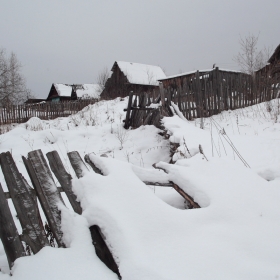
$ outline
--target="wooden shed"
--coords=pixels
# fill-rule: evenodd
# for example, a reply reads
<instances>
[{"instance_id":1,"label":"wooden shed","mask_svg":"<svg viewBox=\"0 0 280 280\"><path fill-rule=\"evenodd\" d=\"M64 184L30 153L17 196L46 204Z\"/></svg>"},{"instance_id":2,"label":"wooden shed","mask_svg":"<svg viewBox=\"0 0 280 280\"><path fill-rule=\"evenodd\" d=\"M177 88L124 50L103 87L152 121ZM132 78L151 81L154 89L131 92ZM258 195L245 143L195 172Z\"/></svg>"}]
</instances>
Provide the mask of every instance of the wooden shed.
<instances>
[{"instance_id":1,"label":"wooden shed","mask_svg":"<svg viewBox=\"0 0 280 280\"><path fill-rule=\"evenodd\" d=\"M158 66L149 65L137 63L118 61L116 61L111 69L112 73L110 78L106 81L105 87L101 95L102 98L109 98L124 97L128 95L130 91L139 92L151 92L159 89L159 84L158 79L162 79L166 77L166 76L162 69Z\"/></svg>"}]
</instances>

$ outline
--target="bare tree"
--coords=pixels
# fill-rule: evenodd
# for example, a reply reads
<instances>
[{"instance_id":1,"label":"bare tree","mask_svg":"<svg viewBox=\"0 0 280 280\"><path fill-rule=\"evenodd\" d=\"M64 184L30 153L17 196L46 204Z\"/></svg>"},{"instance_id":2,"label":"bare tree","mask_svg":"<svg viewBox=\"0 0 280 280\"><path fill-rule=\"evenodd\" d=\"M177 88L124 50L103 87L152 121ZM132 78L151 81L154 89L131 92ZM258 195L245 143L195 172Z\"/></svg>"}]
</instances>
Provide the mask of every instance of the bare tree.
<instances>
[{"instance_id":1,"label":"bare tree","mask_svg":"<svg viewBox=\"0 0 280 280\"><path fill-rule=\"evenodd\" d=\"M258 44L259 35L257 36L249 34L249 35L244 38L240 37L239 41L241 50L240 51L234 58L233 60L238 63L238 64L243 72L247 73L252 75L254 72L260 69L266 65L268 60L271 53L271 49L267 47L259 51L257 46Z\"/></svg>"},{"instance_id":2,"label":"bare tree","mask_svg":"<svg viewBox=\"0 0 280 280\"><path fill-rule=\"evenodd\" d=\"M13 104L18 104L22 103L30 97L31 97L31 93L29 89L27 89L24 77L21 73L21 65L15 54L13 53L8 57L4 49L0 49L0 105L7 106Z\"/></svg>"},{"instance_id":3,"label":"bare tree","mask_svg":"<svg viewBox=\"0 0 280 280\"><path fill-rule=\"evenodd\" d=\"M105 85L107 81L110 77L110 72L106 66L105 68L98 73L97 80L97 84L99 85L99 89L100 93L105 89Z\"/></svg>"}]
</instances>

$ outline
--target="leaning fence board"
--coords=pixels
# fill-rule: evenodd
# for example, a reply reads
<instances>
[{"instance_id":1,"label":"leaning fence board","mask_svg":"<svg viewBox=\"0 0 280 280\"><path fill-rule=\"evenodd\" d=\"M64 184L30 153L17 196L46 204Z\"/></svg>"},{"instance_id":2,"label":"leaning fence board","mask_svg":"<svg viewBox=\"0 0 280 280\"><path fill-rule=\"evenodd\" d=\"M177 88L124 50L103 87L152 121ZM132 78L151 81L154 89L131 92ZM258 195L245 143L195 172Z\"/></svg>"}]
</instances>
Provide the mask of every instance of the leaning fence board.
<instances>
[{"instance_id":1,"label":"leaning fence board","mask_svg":"<svg viewBox=\"0 0 280 280\"><path fill-rule=\"evenodd\" d=\"M95 247L95 250L97 255L103 262L106 266L118 275L121 280L121 276L117 265L109 249L102 236L100 228L96 225L94 225L90 227L90 231L92 239L92 243Z\"/></svg>"},{"instance_id":2,"label":"leaning fence board","mask_svg":"<svg viewBox=\"0 0 280 280\"><path fill-rule=\"evenodd\" d=\"M77 198L75 194L73 193L72 188L72 184L71 179L72 181L72 177L65 169L65 168L57 151L53 151L46 154L47 157L52 171L55 175L61 186L65 192L73 209L76 213L80 214L82 213L82 209L79 202L78 203Z\"/></svg>"},{"instance_id":3,"label":"leaning fence board","mask_svg":"<svg viewBox=\"0 0 280 280\"><path fill-rule=\"evenodd\" d=\"M31 248L34 254L41 250L44 247L49 245L44 229L43 224L39 212L35 195L36 194L32 192L31 188L23 177L19 172L14 161L10 152L1 153L0 158L1 167L3 172L6 183L8 188L20 222L22 227L22 231L23 239Z\"/></svg>"},{"instance_id":4,"label":"leaning fence board","mask_svg":"<svg viewBox=\"0 0 280 280\"><path fill-rule=\"evenodd\" d=\"M26 255L13 219L10 209L3 190L1 184L0 185L0 237L2 241L4 249L5 250L9 265L10 269L13 265L13 264L16 259Z\"/></svg>"},{"instance_id":5,"label":"leaning fence board","mask_svg":"<svg viewBox=\"0 0 280 280\"><path fill-rule=\"evenodd\" d=\"M96 254L105 265L114 272L120 277L120 274L116 263L107 245L102 236L100 228L96 225L93 225L89 228L91 233L93 244L95 247ZM78 152L74 151L75 152L68 153L69 158L73 168L78 178L82 178L84 174L85 173L81 171L81 166L85 166L85 164L81 158ZM74 160L74 164L72 164L73 159ZM93 166L95 165L92 162ZM89 157L87 157L89 161Z\"/></svg>"},{"instance_id":6,"label":"leaning fence board","mask_svg":"<svg viewBox=\"0 0 280 280\"><path fill-rule=\"evenodd\" d=\"M85 164L77 151L75 151L67 153L68 157L73 168L75 172L77 177L80 178L82 177L89 171L86 165Z\"/></svg>"},{"instance_id":7,"label":"leaning fence board","mask_svg":"<svg viewBox=\"0 0 280 280\"><path fill-rule=\"evenodd\" d=\"M53 234L59 247L65 247L65 246L62 240L61 221L61 217L60 212L58 208L58 204L63 204L61 196L56 186L52 176L51 172L43 155L41 150L36 150L28 153L28 158L23 157L24 162L42 207L45 214L50 227Z\"/></svg>"}]
</instances>

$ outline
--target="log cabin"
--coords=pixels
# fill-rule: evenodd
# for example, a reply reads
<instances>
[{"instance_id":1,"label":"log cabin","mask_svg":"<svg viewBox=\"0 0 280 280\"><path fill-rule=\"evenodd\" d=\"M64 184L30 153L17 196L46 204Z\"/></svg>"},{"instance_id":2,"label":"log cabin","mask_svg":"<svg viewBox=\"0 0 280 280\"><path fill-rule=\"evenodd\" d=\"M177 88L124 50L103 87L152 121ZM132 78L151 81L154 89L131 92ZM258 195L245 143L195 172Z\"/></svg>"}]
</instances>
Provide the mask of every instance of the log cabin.
<instances>
[{"instance_id":1,"label":"log cabin","mask_svg":"<svg viewBox=\"0 0 280 280\"><path fill-rule=\"evenodd\" d=\"M128 95L130 91L137 92L151 92L159 89L159 84L158 80L166 77L164 71L158 66L149 65L137 63L119 61L115 61L111 70L112 72L110 77L105 84L105 88L101 94L101 98L112 99L118 97L124 97Z\"/></svg>"}]
</instances>

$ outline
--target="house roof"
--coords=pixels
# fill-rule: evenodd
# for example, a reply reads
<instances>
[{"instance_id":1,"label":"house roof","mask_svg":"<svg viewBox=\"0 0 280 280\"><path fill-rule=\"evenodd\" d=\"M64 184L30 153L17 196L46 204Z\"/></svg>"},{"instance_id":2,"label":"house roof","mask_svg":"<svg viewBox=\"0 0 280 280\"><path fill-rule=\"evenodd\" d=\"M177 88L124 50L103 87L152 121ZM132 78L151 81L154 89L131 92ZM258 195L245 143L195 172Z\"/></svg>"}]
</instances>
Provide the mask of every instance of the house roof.
<instances>
[{"instance_id":1,"label":"house roof","mask_svg":"<svg viewBox=\"0 0 280 280\"><path fill-rule=\"evenodd\" d=\"M183 76L187 76L193 74L194 74L198 71L196 70L192 70L194 71L191 71L175 75L169 76L165 78L161 79L159 79L159 81L166 80L179 77ZM241 71L225 69L219 68L219 71L225 72L242 73ZM206 74L210 72L215 70L217 68L210 68L212 69L199 70L199 73L204 73Z\"/></svg>"},{"instance_id":2,"label":"house roof","mask_svg":"<svg viewBox=\"0 0 280 280\"><path fill-rule=\"evenodd\" d=\"M60 84L56 83L55 85L54 83L54 86L59 96L67 97L71 97L72 90L72 86L70 85L64 84Z\"/></svg>"},{"instance_id":3,"label":"house roof","mask_svg":"<svg viewBox=\"0 0 280 280\"><path fill-rule=\"evenodd\" d=\"M271 63L275 60L278 55L280 58L280 43L277 48L275 50L271 57L269 58L268 62Z\"/></svg>"},{"instance_id":4,"label":"house roof","mask_svg":"<svg viewBox=\"0 0 280 280\"><path fill-rule=\"evenodd\" d=\"M100 94L100 88L98 84L75 84L71 85L65 84L61 84L56 83L54 86L59 96L64 97L71 97L72 92L72 88L74 88L76 89L76 93L78 98L99 98Z\"/></svg>"},{"instance_id":5,"label":"house roof","mask_svg":"<svg viewBox=\"0 0 280 280\"><path fill-rule=\"evenodd\" d=\"M76 90L77 97L80 98L99 98L101 92L100 87L98 84L83 84L82 87L84 88L80 88Z\"/></svg>"},{"instance_id":6,"label":"house roof","mask_svg":"<svg viewBox=\"0 0 280 280\"><path fill-rule=\"evenodd\" d=\"M112 71L114 71L114 69L117 65L127 78L130 83L132 84L153 85L158 86L159 84L158 80L161 79L166 78L166 76L161 67L157 66L150 65L137 63L128 62L120 61L116 61L112 67Z\"/></svg>"}]
</instances>

